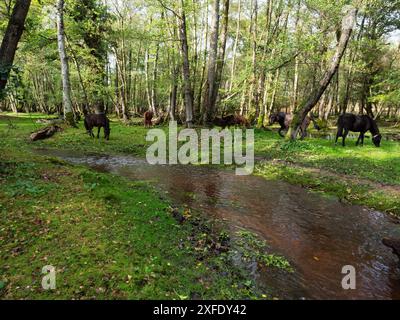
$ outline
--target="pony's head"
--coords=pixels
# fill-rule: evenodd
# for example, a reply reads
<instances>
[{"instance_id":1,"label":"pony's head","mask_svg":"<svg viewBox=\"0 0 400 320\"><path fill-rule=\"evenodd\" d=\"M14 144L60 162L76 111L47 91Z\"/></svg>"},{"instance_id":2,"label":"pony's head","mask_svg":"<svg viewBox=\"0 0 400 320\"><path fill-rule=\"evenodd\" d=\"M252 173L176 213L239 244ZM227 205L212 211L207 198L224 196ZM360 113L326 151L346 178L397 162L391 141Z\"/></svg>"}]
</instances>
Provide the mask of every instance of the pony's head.
<instances>
[{"instance_id":1,"label":"pony's head","mask_svg":"<svg viewBox=\"0 0 400 320\"><path fill-rule=\"evenodd\" d=\"M269 125L271 126L275 123L279 121L279 119L278 114L271 114L269 118Z\"/></svg>"},{"instance_id":2,"label":"pony's head","mask_svg":"<svg viewBox=\"0 0 400 320\"><path fill-rule=\"evenodd\" d=\"M382 135L380 134L376 134L378 135L373 136L372 140L373 142L376 147L380 147L381 142L382 138Z\"/></svg>"}]
</instances>

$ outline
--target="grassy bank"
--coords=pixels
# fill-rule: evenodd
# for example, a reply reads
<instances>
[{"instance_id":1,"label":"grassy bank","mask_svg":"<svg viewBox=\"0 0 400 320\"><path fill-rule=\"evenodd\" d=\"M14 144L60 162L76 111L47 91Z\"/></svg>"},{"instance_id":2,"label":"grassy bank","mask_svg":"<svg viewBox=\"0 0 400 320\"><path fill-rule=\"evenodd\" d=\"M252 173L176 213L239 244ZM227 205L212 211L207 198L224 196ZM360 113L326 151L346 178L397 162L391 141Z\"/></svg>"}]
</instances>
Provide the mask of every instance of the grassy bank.
<instances>
[{"instance_id":1,"label":"grassy bank","mask_svg":"<svg viewBox=\"0 0 400 320\"><path fill-rule=\"evenodd\" d=\"M340 145L335 146L333 141L321 139L311 139L304 141L289 142L281 139L277 139L274 132L258 132L256 139L256 152L263 160L256 165L256 174L269 179L286 181L292 184L300 185L313 191L334 196L343 201L350 203L362 205L392 214L400 216L400 146L399 142L384 141L381 148L374 147L371 141L366 140L365 147L355 147L355 140L349 139L345 148Z\"/></svg>"},{"instance_id":2,"label":"grassy bank","mask_svg":"<svg viewBox=\"0 0 400 320\"><path fill-rule=\"evenodd\" d=\"M110 174L97 173L83 167L73 166L57 159L35 155L30 152L31 145L25 139L34 126L31 119L2 119L0 130L0 299L189 299L193 298L212 299L271 298L270 294L256 286L245 267L233 264L231 256L242 250L242 257L250 257L269 267L290 268L285 259L267 254L265 245L248 233L238 233L233 240L223 230L223 225L214 225L214 221L206 221L192 212L188 213L182 208L172 208L170 201L146 183L139 181L132 182ZM69 129L48 142L36 144L57 147L64 143L79 150L78 140L84 138L78 130ZM44 291L41 286L42 268L49 264L56 268L56 290ZM107 143L87 140L91 150L104 152L121 151L114 139ZM119 130L113 127L114 138ZM128 128L134 132L139 128Z\"/></svg>"},{"instance_id":3,"label":"grassy bank","mask_svg":"<svg viewBox=\"0 0 400 320\"><path fill-rule=\"evenodd\" d=\"M224 229L224 225L215 221L208 221L186 208L177 207L145 181L131 181L109 174L94 172L84 167L74 166L54 158L39 156L31 152L32 148L45 147L114 153L125 152L144 155L145 130L137 127L127 127L114 123L112 127L113 137L109 142L93 140L82 134L82 129L67 129L49 140L31 144L27 138L31 132L43 126L35 122L41 115L22 116L17 118L0 116L0 299L244 299L273 298L271 290L257 286L244 261L242 266L234 263L232 257L240 256L268 267L292 270L285 258L267 253L267 245L251 233L242 231L229 235ZM42 289L42 268L47 265L56 267L56 291L46 291Z\"/></svg>"},{"instance_id":4,"label":"grassy bank","mask_svg":"<svg viewBox=\"0 0 400 320\"><path fill-rule=\"evenodd\" d=\"M297 184L314 191L328 194L346 202L368 206L391 214L400 215L400 143L392 141L382 141L382 148L375 148L367 137L364 147L355 147L355 139L348 139L346 148L335 146L333 141L313 138L293 143L279 137L276 132L265 130L255 130L255 152L258 160L255 173L268 179L283 180L293 184ZM34 143L34 147L59 148L109 153L127 153L140 156L144 156L149 143L144 140L147 132L142 126L126 126L117 121L113 121L110 141L90 139L85 133L81 122L78 129L68 129L58 134L51 139ZM37 118L44 115L23 115L16 118L6 118L0 119L0 134L4 136L3 145L14 144L29 147L33 146L26 140L30 132L42 126L36 123ZM383 126L380 131L393 133L400 130L396 128Z\"/></svg>"},{"instance_id":5,"label":"grassy bank","mask_svg":"<svg viewBox=\"0 0 400 320\"><path fill-rule=\"evenodd\" d=\"M167 199L160 198L159 194L143 182L130 182L114 176L92 172L84 168L70 166L55 159L36 157L28 153L8 150L7 156L1 155L0 190L0 298L73 299L130 299L249 298L262 298L261 292L257 294L253 284L244 271L232 265L226 253L213 250L214 244L225 241L205 223L192 218L183 224L178 223L171 213ZM55 266L57 271L57 287L55 291L45 291L41 289L42 269L45 265Z\"/></svg>"}]
</instances>

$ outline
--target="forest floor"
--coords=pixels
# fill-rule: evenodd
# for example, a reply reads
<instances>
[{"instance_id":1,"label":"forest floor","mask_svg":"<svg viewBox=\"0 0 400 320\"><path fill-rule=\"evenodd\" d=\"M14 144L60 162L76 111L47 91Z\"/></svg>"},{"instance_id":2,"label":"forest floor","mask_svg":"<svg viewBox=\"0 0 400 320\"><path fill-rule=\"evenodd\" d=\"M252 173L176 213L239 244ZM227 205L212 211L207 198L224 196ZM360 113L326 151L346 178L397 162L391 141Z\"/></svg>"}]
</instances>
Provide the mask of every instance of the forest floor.
<instances>
[{"instance_id":1,"label":"forest floor","mask_svg":"<svg viewBox=\"0 0 400 320\"><path fill-rule=\"evenodd\" d=\"M202 218L195 212L187 212L185 208L178 208L164 195L144 181L132 181L109 174L95 172L85 167L72 165L52 157L39 156L32 152L32 148L43 147L81 149L99 152L130 152L143 142L144 129L113 124L113 138L108 142L93 140L76 129L68 129L49 140L33 144L28 141L29 133L42 125L35 124L36 116L15 118L0 116L0 299L271 299L275 296L268 290L257 286L245 265L236 265L231 256L246 252L248 247L256 248L254 258L266 266L286 269L290 267L283 257L265 253L266 246L251 233L243 233L243 239L231 239L222 224ZM42 289L42 268L47 265L56 266L57 286L55 291ZM86 141L88 148L83 147Z\"/></svg>"},{"instance_id":2,"label":"forest floor","mask_svg":"<svg viewBox=\"0 0 400 320\"><path fill-rule=\"evenodd\" d=\"M290 142L280 137L274 130L255 130L255 146L256 164L255 173L268 179L281 180L304 187L310 190L334 196L342 201L362 205L388 213L400 216L400 141L382 141L382 148L376 148L369 137L365 138L365 147L355 147L355 139L347 138L347 145L344 149L340 143L335 146L334 141L321 138L310 138L303 141ZM117 121L113 121L111 125L111 139L107 141L89 138L83 128L83 123L79 123L79 129L69 129L56 135L48 140L35 142L34 146L38 148L58 148L89 152L108 153L121 153L144 157L150 143L145 140L147 129L143 128L141 119L136 119L137 125L126 126ZM44 126L36 123L36 118L44 115L22 115L10 122L4 118L0 120L3 129L2 134L15 135L20 145L32 146L27 139L29 133ZM381 126L382 134L400 134L400 127L386 126ZM14 123L18 129L12 129L10 123ZM167 126L161 128L167 131Z\"/></svg>"},{"instance_id":3,"label":"forest floor","mask_svg":"<svg viewBox=\"0 0 400 320\"><path fill-rule=\"evenodd\" d=\"M69 128L47 140L31 143L28 138L30 133L42 127L36 120L44 115L0 115L0 298L74 298L78 299L103 298L161 299L214 298L262 298L271 296L257 289L244 271L231 263L227 253L216 252L210 248L223 241L225 234L219 226L212 232L201 230L213 223L193 217L183 224L178 223L171 213L171 203L146 183L139 181L133 182L108 174L96 173L84 167L74 166L52 158L35 155L30 151L35 148L64 149L102 153L121 153L144 156L149 143L144 140L147 130L140 126L126 126L114 120L111 125L111 140L91 139L86 135L81 121L78 129ZM349 139L347 148L334 145L333 141L315 138L292 143L280 138L275 131L255 130L256 174L268 179L281 180L307 188L312 191L337 197L342 201L363 205L400 216L400 142L383 141L381 148L375 148L369 138L364 147L355 147L355 140ZM62 289L55 292L43 291L40 286L41 268L47 264L59 266ZM386 128L392 132L398 129Z\"/></svg>"}]
</instances>

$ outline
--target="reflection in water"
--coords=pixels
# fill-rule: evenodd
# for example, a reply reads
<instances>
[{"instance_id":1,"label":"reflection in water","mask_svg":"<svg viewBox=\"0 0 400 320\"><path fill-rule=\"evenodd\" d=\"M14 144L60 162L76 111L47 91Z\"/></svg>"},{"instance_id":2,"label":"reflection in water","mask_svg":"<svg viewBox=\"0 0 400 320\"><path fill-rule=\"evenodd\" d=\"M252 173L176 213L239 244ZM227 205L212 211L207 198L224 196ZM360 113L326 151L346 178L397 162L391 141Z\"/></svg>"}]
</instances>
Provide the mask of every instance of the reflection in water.
<instances>
[{"instance_id":1,"label":"reflection in water","mask_svg":"<svg viewBox=\"0 0 400 320\"><path fill-rule=\"evenodd\" d=\"M381 244L381 238L388 236L400 236L400 229L395 220L387 215L355 206L344 205L334 200L310 193L301 188L281 182L274 182L253 176L236 176L234 172L201 166L150 166L143 160L127 156L113 156L85 155L62 151L38 151L48 155L59 156L70 162L88 165L98 170L110 172L133 179L150 180L179 204L187 204L214 218L226 220L230 227L244 227L255 232L268 242L272 251L287 256L297 272L290 274L270 269L261 271L258 281L273 289L281 298L336 299L400 299L400 274L395 256ZM344 291L341 286L342 277L341 270L344 265L353 265L357 271L357 290Z\"/></svg>"}]
</instances>

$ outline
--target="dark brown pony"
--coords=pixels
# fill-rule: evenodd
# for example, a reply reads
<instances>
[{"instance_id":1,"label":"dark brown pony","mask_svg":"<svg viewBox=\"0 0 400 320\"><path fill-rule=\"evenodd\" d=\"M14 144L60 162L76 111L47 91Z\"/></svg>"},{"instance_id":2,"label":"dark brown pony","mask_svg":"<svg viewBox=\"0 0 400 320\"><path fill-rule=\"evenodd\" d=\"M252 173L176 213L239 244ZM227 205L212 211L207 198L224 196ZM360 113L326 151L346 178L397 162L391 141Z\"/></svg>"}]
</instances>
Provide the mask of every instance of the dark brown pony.
<instances>
[{"instance_id":1,"label":"dark brown pony","mask_svg":"<svg viewBox=\"0 0 400 320\"><path fill-rule=\"evenodd\" d=\"M269 124L270 126L274 124L275 123L279 123L281 127L278 132L281 137L285 137L285 136L282 131L288 131L293 121L293 115L282 112L278 112L280 113L271 114L269 118ZM313 122L315 129L320 130L320 128L312 117L306 117L303 123L300 128L301 135L301 139L304 139L307 135L307 130L312 121Z\"/></svg>"},{"instance_id":2,"label":"dark brown pony","mask_svg":"<svg viewBox=\"0 0 400 320\"><path fill-rule=\"evenodd\" d=\"M218 117L214 118L213 124L222 127L223 130L227 127L236 126L240 126L248 128L250 128L250 122L244 117L240 115L230 115L220 118Z\"/></svg>"},{"instance_id":3,"label":"dark brown pony","mask_svg":"<svg viewBox=\"0 0 400 320\"><path fill-rule=\"evenodd\" d=\"M365 132L370 131L373 136L372 139L373 142L376 147L380 147L381 140L382 138L375 120L368 116L364 115L359 116L352 114L344 114L339 117L338 124L338 130L335 143L339 142L338 141L339 137L342 137L343 139L342 145L345 146L345 141L349 131L355 132L359 132L360 134L356 144L357 146L361 143L362 146L364 143Z\"/></svg>"},{"instance_id":4,"label":"dark brown pony","mask_svg":"<svg viewBox=\"0 0 400 320\"><path fill-rule=\"evenodd\" d=\"M152 111L148 111L144 113L144 124L145 128L148 127L148 128L152 126L152 121L154 114Z\"/></svg>"},{"instance_id":5,"label":"dark brown pony","mask_svg":"<svg viewBox=\"0 0 400 320\"><path fill-rule=\"evenodd\" d=\"M100 135L100 131L103 126L104 130L104 136L106 140L109 140L110 132L110 124L109 120L106 115L103 113L101 114L87 114L84 119L84 125L86 129L88 134L94 139L94 135L92 129L95 127L99 128L98 129L97 137L98 139Z\"/></svg>"}]
</instances>

